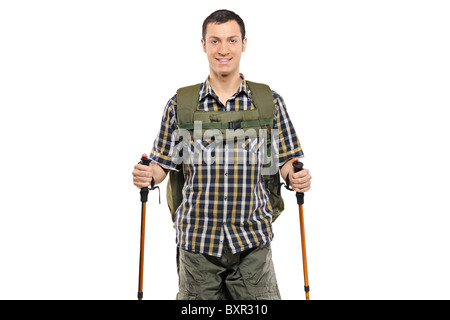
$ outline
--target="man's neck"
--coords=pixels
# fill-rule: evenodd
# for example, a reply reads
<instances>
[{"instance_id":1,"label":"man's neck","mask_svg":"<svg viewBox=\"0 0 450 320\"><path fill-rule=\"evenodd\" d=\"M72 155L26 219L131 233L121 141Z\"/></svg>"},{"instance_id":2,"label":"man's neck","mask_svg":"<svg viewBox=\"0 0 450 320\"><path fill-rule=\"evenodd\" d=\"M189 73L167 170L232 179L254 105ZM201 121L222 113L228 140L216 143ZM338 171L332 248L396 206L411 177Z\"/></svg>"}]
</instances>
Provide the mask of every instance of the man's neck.
<instances>
[{"instance_id":1,"label":"man's neck","mask_svg":"<svg viewBox=\"0 0 450 320\"><path fill-rule=\"evenodd\" d=\"M240 72L224 76L210 72L209 79L209 83L213 89L216 94L222 99L224 96L227 99L233 95L237 90L241 84L242 80L240 76Z\"/></svg>"}]
</instances>

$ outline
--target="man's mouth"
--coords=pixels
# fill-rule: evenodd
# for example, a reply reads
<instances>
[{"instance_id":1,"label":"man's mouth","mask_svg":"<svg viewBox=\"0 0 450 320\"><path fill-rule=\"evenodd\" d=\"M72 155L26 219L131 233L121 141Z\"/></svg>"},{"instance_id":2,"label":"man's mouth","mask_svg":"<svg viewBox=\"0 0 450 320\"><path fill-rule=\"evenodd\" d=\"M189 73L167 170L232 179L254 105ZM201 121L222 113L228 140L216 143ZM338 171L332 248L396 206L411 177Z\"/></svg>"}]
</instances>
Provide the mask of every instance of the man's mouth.
<instances>
[{"instance_id":1,"label":"man's mouth","mask_svg":"<svg viewBox=\"0 0 450 320\"><path fill-rule=\"evenodd\" d=\"M227 64L233 59L231 58L216 58L217 61L221 64Z\"/></svg>"}]
</instances>

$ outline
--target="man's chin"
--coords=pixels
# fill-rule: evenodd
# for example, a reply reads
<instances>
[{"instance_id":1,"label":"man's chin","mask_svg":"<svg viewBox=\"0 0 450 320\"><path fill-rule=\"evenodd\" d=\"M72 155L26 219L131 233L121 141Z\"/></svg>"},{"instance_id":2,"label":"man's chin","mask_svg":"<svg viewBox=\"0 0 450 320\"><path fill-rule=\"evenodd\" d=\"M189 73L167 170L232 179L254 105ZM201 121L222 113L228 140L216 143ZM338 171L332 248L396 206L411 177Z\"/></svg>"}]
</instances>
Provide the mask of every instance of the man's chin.
<instances>
[{"instance_id":1,"label":"man's chin","mask_svg":"<svg viewBox=\"0 0 450 320\"><path fill-rule=\"evenodd\" d=\"M235 74L236 74L236 71L234 70L216 70L218 69L212 71L217 75L223 78L231 76ZM237 72L238 75L240 73L238 72Z\"/></svg>"}]
</instances>

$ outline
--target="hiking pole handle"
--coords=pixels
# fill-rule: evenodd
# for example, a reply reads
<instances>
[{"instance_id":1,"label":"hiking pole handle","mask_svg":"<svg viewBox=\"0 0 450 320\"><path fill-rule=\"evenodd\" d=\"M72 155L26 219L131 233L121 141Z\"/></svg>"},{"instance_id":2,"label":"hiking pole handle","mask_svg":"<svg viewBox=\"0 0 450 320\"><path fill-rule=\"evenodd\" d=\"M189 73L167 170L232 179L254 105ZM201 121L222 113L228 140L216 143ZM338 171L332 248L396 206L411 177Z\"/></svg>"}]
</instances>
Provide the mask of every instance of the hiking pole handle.
<instances>
[{"instance_id":1,"label":"hiking pole handle","mask_svg":"<svg viewBox=\"0 0 450 320\"><path fill-rule=\"evenodd\" d=\"M141 164L149 166L149 165L151 162L151 160L145 156L144 155L141 157L141 161L140 164Z\"/></svg>"},{"instance_id":2,"label":"hiking pole handle","mask_svg":"<svg viewBox=\"0 0 450 320\"><path fill-rule=\"evenodd\" d=\"M298 205L303 205L304 201L304 193L296 192L297 201ZM302 170L303 168L303 163L301 162L295 162L294 164L293 162L294 172L298 172Z\"/></svg>"},{"instance_id":3,"label":"hiking pole handle","mask_svg":"<svg viewBox=\"0 0 450 320\"><path fill-rule=\"evenodd\" d=\"M148 198L149 188L147 187L143 187L145 188L141 188L140 195L141 193L141 202L147 202ZM148 166L150 165L151 161L146 155L143 155L139 164L142 164ZM151 189L153 190L155 185L155 181L153 177L152 178L151 185Z\"/></svg>"}]
</instances>

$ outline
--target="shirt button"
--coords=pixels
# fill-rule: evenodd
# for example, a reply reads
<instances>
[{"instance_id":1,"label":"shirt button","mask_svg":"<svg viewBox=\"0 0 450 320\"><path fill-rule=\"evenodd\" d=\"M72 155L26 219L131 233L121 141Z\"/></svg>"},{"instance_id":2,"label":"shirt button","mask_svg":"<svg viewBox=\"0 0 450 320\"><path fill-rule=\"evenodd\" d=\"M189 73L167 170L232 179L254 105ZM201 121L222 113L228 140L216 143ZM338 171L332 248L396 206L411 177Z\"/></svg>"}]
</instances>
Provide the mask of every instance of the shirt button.
<instances>
[{"instance_id":1,"label":"shirt button","mask_svg":"<svg viewBox=\"0 0 450 320\"><path fill-rule=\"evenodd\" d=\"M225 176L229 175L228 174L228 172L225 172Z\"/></svg>"},{"instance_id":2,"label":"shirt button","mask_svg":"<svg viewBox=\"0 0 450 320\"><path fill-rule=\"evenodd\" d=\"M227 197L225 195L224 200L227 200Z\"/></svg>"}]
</instances>

